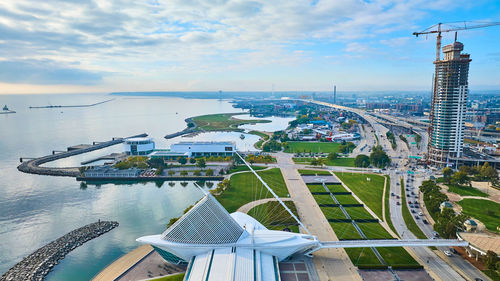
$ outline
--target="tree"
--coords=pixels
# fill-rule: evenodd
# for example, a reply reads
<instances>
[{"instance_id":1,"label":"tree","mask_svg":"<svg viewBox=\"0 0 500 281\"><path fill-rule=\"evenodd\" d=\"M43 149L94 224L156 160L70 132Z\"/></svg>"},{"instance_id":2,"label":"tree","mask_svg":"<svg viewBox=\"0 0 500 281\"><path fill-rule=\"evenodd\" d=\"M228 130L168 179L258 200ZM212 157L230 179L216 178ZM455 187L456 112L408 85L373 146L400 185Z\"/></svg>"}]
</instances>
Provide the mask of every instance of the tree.
<instances>
[{"instance_id":1,"label":"tree","mask_svg":"<svg viewBox=\"0 0 500 281\"><path fill-rule=\"evenodd\" d=\"M330 152L328 155L328 159L330 160L334 160L338 158L338 154L335 152Z\"/></svg>"},{"instance_id":2,"label":"tree","mask_svg":"<svg viewBox=\"0 0 500 281\"><path fill-rule=\"evenodd\" d=\"M185 170L181 170L183 171L180 171L180 175L183 176L187 176L188 174L189 173Z\"/></svg>"},{"instance_id":3,"label":"tree","mask_svg":"<svg viewBox=\"0 0 500 281\"><path fill-rule=\"evenodd\" d=\"M390 164L391 160L382 148L381 146L374 146L370 155L370 163L374 166L379 168L383 168Z\"/></svg>"},{"instance_id":4,"label":"tree","mask_svg":"<svg viewBox=\"0 0 500 281\"><path fill-rule=\"evenodd\" d=\"M452 178L452 182L455 183L463 185L464 184L470 184L470 178L466 175L468 174L462 171L459 171L455 173Z\"/></svg>"},{"instance_id":5,"label":"tree","mask_svg":"<svg viewBox=\"0 0 500 281\"><path fill-rule=\"evenodd\" d=\"M183 157L179 157L178 160L178 162L182 165L183 165L187 163L187 159Z\"/></svg>"},{"instance_id":6,"label":"tree","mask_svg":"<svg viewBox=\"0 0 500 281\"><path fill-rule=\"evenodd\" d=\"M195 164L196 163L196 159L194 158L190 158L189 161L190 164Z\"/></svg>"},{"instance_id":7,"label":"tree","mask_svg":"<svg viewBox=\"0 0 500 281\"><path fill-rule=\"evenodd\" d=\"M175 173L175 171L173 170L169 170L168 173L169 176L173 176Z\"/></svg>"},{"instance_id":8,"label":"tree","mask_svg":"<svg viewBox=\"0 0 500 281\"><path fill-rule=\"evenodd\" d=\"M490 250L489 250L483 260L487 268L491 270L495 270L498 262L500 261L500 259L496 253Z\"/></svg>"},{"instance_id":9,"label":"tree","mask_svg":"<svg viewBox=\"0 0 500 281\"><path fill-rule=\"evenodd\" d=\"M213 170L209 168L209 169L206 170L205 173L206 176L213 176L214 172Z\"/></svg>"},{"instance_id":10,"label":"tree","mask_svg":"<svg viewBox=\"0 0 500 281\"><path fill-rule=\"evenodd\" d=\"M451 168L447 167L442 170L444 181L448 183L450 182L451 178L453 175L453 170Z\"/></svg>"},{"instance_id":11,"label":"tree","mask_svg":"<svg viewBox=\"0 0 500 281\"><path fill-rule=\"evenodd\" d=\"M191 128L195 126L196 125L192 122L189 122L187 125L188 128Z\"/></svg>"},{"instance_id":12,"label":"tree","mask_svg":"<svg viewBox=\"0 0 500 281\"><path fill-rule=\"evenodd\" d=\"M355 159L354 164L357 167L361 167L365 168L369 166L370 164L370 159L367 155L361 154L359 155L357 155Z\"/></svg>"},{"instance_id":13,"label":"tree","mask_svg":"<svg viewBox=\"0 0 500 281\"><path fill-rule=\"evenodd\" d=\"M488 164L488 162L485 162L481 168L480 175L481 173L481 176L487 179L493 184L498 178L498 174L497 170Z\"/></svg>"},{"instance_id":14,"label":"tree","mask_svg":"<svg viewBox=\"0 0 500 281\"><path fill-rule=\"evenodd\" d=\"M199 170L195 170L193 173L194 176L200 176L201 175L201 171Z\"/></svg>"},{"instance_id":15,"label":"tree","mask_svg":"<svg viewBox=\"0 0 500 281\"><path fill-rule=\"evenodd\" d=\"M205 168L206 167L206 163L204 158L198 158L196 161L196 163L197 167L201 168Z\"/></svg>"}]
</instances>

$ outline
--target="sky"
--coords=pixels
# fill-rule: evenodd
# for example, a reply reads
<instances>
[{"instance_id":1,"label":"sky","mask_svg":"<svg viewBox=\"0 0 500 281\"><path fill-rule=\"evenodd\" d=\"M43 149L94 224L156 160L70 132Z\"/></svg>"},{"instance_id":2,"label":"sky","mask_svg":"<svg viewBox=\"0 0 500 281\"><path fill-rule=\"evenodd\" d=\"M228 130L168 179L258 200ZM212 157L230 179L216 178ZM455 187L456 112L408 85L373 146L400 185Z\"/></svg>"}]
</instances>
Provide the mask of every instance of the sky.
<instances>
[{"instance_id":1,"label":"sky","mask_svg":"<svg viewBox=\"0 0 500 281\"><path fill-rule=\"evenodd\" d=\"M439 22L475 21L482 22L500 22L500 1L471 0L327 0L258 0L254 1L234 0L153 0L133 1L111 0L2 0L0 4L0 94L19 93L69 93L139 91L269 91L274 87L274 91L329 91L336 83L338 91L430 90L435 56L435 35L415 37L411 33L423 30ZM500 90L500 25L458 32L458 39L465 45L464 52L471 53L469 84L470 90ZM444 34L443 45L453 42L454 32Z\"/></svg>"}]
</instances>

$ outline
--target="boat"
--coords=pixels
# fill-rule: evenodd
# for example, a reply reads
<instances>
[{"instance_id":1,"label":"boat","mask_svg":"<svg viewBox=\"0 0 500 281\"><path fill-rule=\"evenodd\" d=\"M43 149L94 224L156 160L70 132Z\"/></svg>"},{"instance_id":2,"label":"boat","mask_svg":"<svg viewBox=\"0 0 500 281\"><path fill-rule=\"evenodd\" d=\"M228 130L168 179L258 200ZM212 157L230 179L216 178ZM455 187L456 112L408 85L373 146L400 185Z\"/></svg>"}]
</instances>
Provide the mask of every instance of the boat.
<instances>
[{"instance_id":1,"label":"boat","mask_svg":"<svg viewBox=\"0 0 500 281\"><path fill-rule=\"evenodd\" d=\"M4 111L9 111L8 107L7 106L6 104L3 108Z\"/></svg>"},{"instance_id":2,"label":"boat","mask_svg":"<svg viewBox=\"0 0 500 281\"><path fill-rule=\"evenodd\" d=\"M4 110L0 111L0 114L5 114L16 113L16 112L11 110L6 106L8 105L4 105L3 109Z\"/></svg>"},{"instance_id":3,"label":"boat","mask_svg":"<svg viewBox=\"0 0 500 281\"><path fill-rule=\"evenodd\" d=\"M245 139L245 135L243 134L241 134L240 137L240 139L243 139L241 140Z\"/></svg>"}]
</instances>

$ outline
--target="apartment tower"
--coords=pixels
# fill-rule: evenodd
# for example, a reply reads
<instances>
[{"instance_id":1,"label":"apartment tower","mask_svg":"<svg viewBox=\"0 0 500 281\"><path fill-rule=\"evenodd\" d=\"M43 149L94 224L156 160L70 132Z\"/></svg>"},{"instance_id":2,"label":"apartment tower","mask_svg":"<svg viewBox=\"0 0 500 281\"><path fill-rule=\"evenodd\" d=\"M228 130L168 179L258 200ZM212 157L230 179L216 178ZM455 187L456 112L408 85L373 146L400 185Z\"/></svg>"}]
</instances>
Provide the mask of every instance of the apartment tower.
<instances>
[{"instance_id":1,"label":"apartment tower","mask_svg":"<svg viewBox=\"0 0 500 281\"><path fill-rule=\"evenodd\" d=\"M431 163L436 166L444 166L452 162L452 158L461 158L463 151L464 125L464 120L466 109L468 89L468 76L470 59L470 55L461 53L463 50L463 44L457 41L443 47L444 59L435 61L435 72L433 92L430 116L429 138L428 149L428 158Z\"/></svg>"}]
</instances>

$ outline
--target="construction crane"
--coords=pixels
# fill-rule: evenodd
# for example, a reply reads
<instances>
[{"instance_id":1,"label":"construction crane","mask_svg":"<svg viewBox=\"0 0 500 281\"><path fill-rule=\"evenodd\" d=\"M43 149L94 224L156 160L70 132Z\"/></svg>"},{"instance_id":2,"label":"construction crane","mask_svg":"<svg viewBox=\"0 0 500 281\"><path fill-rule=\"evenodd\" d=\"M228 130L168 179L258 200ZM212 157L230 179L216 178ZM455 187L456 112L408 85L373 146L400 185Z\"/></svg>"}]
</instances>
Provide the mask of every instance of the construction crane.
<instances>
[{"instance_id":1,"label":"construction crane","mask_svg":"<svg viewBox=\"0 0 500 281\"><path fill-rule=\"evenodd\" d=\"M474 29L492 26L500 25L500 22L478 22L476 21L472 22L462 21L460 22L438 23L420 32L416 32L412 33L417 37L420 35L437 33L436 56L436 61L440 61L441 39L441 33L446 32L458 31L463 30ZM455 35L455 41L456 39L456 33Z\"/></svg>"}]
</instances>

